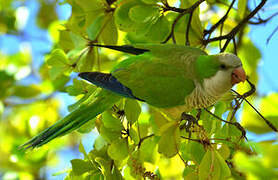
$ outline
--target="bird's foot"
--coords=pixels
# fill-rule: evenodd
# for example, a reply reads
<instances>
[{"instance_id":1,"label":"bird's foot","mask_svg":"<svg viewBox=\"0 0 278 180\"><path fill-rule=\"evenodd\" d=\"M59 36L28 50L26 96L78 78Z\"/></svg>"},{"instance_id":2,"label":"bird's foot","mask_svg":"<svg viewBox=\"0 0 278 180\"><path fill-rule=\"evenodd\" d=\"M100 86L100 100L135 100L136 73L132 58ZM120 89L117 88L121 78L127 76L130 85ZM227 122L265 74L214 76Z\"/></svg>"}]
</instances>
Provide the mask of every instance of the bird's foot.
<instances>
[{"instance_id":1,"label":"bird's foot","mask_svg":"<svg viewBox=\"0 0 278 180\"><path fill-rule=\"evenodd\" d=\"M187 133L188 132L189 132L190 129L193 124L199 125L198 124L198 120L193 116L189 114L187 114L183 112L181 116L181 121L185 120L186 122L180 126L180 129L185 129Z\"/></svg>"}]
</instances>

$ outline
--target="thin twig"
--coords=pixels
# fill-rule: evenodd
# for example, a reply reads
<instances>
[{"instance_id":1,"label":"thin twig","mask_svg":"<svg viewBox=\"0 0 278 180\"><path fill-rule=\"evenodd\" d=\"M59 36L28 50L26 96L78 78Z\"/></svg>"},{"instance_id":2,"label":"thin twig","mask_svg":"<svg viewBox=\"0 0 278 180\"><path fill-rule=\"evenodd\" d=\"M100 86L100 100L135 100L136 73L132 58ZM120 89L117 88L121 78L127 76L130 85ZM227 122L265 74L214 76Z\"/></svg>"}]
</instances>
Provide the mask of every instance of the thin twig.
<instances>
[{"instance_id":1,"label":"thin twig","mask_svg":"<svg viewBox=\"0 0 278 180\"><path fill-rule=\"evenodd\" d=\"M193 13L192 11L189 16L188 25L187 23L186 32L186 41L185 45L190 46L189 35L189 31L191 24Z\"/></svg>"},{"instance_id":2,"label":"thin twig","mask_svg":"<svg viewBox=\"0 0 278 180\"><path fill-rule=\"evenodd\" d=\"M252 11L241 21L239 22L237 26L232 29L229 33L225 35L212 38L204 40L203 43L205 45L206 45L211 42L221 40L226 39L226 41L222 49L221 48L221 52L224 52L227 47L229 43L232 39L245 24L248 23L249 20L263 7L267 0L262 0L260 4Z\"/></svg>"},{"instance_id":3,"label":"thin twig","mask_svg":"<svg viewBox=\"0 0 278 180\"><path fill-rule=\"evenodd\" d=\"M141 139L140 140L137 146L138 146L139 149L143 141L149 138L154 136L154 134L152 134L147 136L146 136Z\"/></svg>"},{"instance_id":4,"label":"thin twig","mask_svg":"<svg viewBox=\"0 0 278 180\"><path fill-rule=\"evenodd\" d=\"M188 8L184 9L182 8L178 8L169 6L169 4L168 3L164 3L164 7L163 8L164 12L168 11L172 11L184 14L191 13L203 2L206 0L198 0L198 1L193 4L193 5Z\"/></svg>"},{"instance_id":5,"label":"thin twig","mask_svg":"<svg viewBox=\"0 0 278 180\"><path fill-rule=\"evenodd\" d=\"M235 0L233 0L224 16L215 24L212 26L211 27L209 30L204 30L204 35L205 37L208 33L210 35L219 25L224 23L224 22L227 18L229 13L235 2Z\"/></svg>"},{"instance_id":6,"label":"thin twig","mask_svg":"<svg viewBox=\"0 0 278 180\"><path fill-rule=\"evenodd\" d=\"M274 30L269 36L267 39L266 45L267 44L268 44L270 40L273 36L278 30L278 25Z\"/></svg>"},{"instance_id":7,"label":"thin twig","mask_svg":"<svg viewBox=\"0 0 278 180\"><path fill-rule=\"evenodd\" d=\"M187 140L194 141L200 143L201 143L203 142L199 139L194 139L183 136L179 136L182 138Z\"/></svg>"},{"instance_id":8,"label":"thin twig","mask_svg":"<svg viewBox=\"0 0 278 180\"><path fill-rule=\"evenodd\" d=\"M186 14L179 14L174 21L171 27L171 31L167 38L161 43L163 44L168 42L171 37L173 41L173 44L176 44L176 42L174 34L175 27L180 18L184 16Z\"/></svg>"},{"instance_id":9,"label":"thin twig","mask_svg":"<svg viewBox=\"0 0 278 180\"><path fill-rule=\"evenodd\" d=\"M255 14L257 14L258 11L263 7L267 0L262 0L260 4L248 15L233 29L232 30L229 34L229 36L224 45L222 49L221 48L221 52L224 52L226 49L230 41L237 33Z\"/></svg>"},{"instance_id":10,"label":"thin twig","mask_svg":"<svg viewBox=\"0 0 278 180\"><path fill-rule=\"evenodd\" d=\"M207 108L204 108L208 113L217 119L223 122L236 126L238 129L239 130L240 130L242 134L242 138L243 137L247 140L248 140L246 136L246 132L244 128L237 122L232 122L224 120L208 110Z\"/></svg>"},{"instance_id":11,"label":"thin twig","mask_svg":"<svg viewBox=\"0 0 278 180\"><path fill-rule=\"evenodd\" d=\"M267 22L273 18L278 15L278 12L275 13L269 17L265 19L258 18L257 21L258 22L248 21L249 24L256 25L263 24Z\"/></svg>"},{"instance_id":12,"label":"thin twig","mask_svg":"<svg viewBox=\"0 0 278 180\"><path fill-rule=\"evenodd\" d=\"M185 164L185 168L188 164L187 161L184 160L179 152L176 154L178 154L180 158L183 162Z\"/></svg>"},{"instance_id":13,"label":"thin twig","mask_svg":"<svg viewBox=\"0 0 278 180\"><path fill-rule=\"evenodd\" d=\"M247 97L254 93L255 92L255 88L253 87L255 87L247 78L247 81L250 85L251 86L251 90L246 93L242 95L240 94L234 90L231 90L235 93L246 102L251 106L249 107L252 107L255 111L265 122L273 131L278 132L277 128L269 121L251 104L246 98Z\"/></svg>"},{"instance_id":14,"label":"thin twig","mask_svg":"<svg viewBox=\"0 0 278 180\"><path fill-rule=\"evenodd\" d=\"M233 39L234 50L234 54L237 55L237 46L236 41L234 36L233 38L232 41Z\"/></svg>"},{"instance_id":15,"label":"thin twig","mask_svg":"<svg viewBox=\"0 0 278 180\"><path fill-rule=\"evenodd\" d=\"M168 42L171 37L172 39L174 44L176 44L176 42L174 34L175 27L180 18L184 16L186 14L193 13L193 12L201 3L205 1L206 0L198 0L198 1L188 8L184 9L183 8L179 8L168 6L170 5L166 2L168 1L164 2L163 3L164 6L162 7L164 12L168 11L172 11L180 13L176 18L173 23L171 27L171 31L167 38L161 43L163 44Z\"/></svg>"}]
</instances>

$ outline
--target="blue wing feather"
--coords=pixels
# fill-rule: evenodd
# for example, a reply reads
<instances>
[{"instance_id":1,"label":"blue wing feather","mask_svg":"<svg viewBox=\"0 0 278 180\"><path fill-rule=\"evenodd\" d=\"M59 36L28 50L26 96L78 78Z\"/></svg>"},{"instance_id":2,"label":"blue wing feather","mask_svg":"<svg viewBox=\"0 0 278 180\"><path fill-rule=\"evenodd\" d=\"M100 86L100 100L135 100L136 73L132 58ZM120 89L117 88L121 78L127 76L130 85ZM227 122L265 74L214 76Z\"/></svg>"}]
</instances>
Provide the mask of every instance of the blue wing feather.
<instances>
[{"instance_id":1,"label":"blue wing feather","mask_svg":"<svg viewBox=\"0 0 278 180\"><path fill-rule=\"evenodd\" d=\"M120 83L114 76L109 73L93 72L83 72L78 74L78 76L94 84L95 85L111 91L125 97L136 99L141 101L145 101L143 100L138 98L133 95L131 90L127 87Z\"/></svg>"}]
</instances>

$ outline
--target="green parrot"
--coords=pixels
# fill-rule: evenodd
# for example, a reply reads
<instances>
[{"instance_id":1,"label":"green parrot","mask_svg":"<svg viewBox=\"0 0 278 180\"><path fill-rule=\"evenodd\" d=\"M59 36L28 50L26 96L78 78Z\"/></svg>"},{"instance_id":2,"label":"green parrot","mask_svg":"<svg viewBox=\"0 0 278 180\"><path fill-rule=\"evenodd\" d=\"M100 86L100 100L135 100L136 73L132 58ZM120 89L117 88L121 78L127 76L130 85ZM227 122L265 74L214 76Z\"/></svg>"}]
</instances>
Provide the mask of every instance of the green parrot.
<instances>
[{"instance_id":1,"label":"green parrot","mask_svg":"<svg viewBox=\"0 0 278 180\"><path fill-rule=\"evenodd\" d=\"M246 80L246 74L242 67L241 61L236 55L229 53L222 53L215 55L209 55L200 49L191 47L171 44L144 44L131 46L120 46L90 45L108 48L136 55L128 58L122 61L112 69L111 73L93 72L82 72L78 76L102 88L97 91L84 103L79 107L68 115L40 133L21 146L27 148L33 148L42 146L57 137L70 133L106 110L111 108L114 104L122 98L130 98L145 102L150 105L158 109L167 116L174 120L180 120L182 112L188 112L194 109L198 109L208 107L214 104L227 92L231 89L233 85Z\"/></svg>"}]
</instances>

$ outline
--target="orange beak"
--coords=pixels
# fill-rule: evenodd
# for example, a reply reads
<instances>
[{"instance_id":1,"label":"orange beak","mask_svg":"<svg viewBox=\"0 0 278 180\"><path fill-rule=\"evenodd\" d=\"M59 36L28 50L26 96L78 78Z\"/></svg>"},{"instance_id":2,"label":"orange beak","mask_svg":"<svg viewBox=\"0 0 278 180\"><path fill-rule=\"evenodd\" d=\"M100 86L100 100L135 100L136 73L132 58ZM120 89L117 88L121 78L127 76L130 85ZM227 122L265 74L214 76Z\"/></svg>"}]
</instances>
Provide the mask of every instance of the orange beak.
<instances>
[{"instance_id":1,"label":"orange beak","mask_svg":"<svg viewBox=\"0 0 278 180\"><path fill-rule=\"evenodd\" d=\"M241 67L239 67L235 69L234 68L234 72L233 70L231 81L232 85L234 85L238 83L243 82L246 80L246 74L243 68Z\"/></svg>"}]
</instances>

